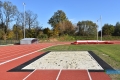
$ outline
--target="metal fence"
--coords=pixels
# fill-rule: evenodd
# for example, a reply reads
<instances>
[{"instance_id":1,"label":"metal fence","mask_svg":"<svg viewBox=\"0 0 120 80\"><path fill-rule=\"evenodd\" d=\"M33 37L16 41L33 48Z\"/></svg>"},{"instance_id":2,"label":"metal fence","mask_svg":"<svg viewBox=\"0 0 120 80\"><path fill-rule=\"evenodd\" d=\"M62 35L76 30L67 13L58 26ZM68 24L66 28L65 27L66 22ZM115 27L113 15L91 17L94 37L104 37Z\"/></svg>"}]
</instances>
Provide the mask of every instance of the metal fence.
<instances>
[{"instance_id":1,"label":"metal fence","mask_svg":"<svg viewBox=\"0 0 120 80\"><path fill-rule=\"evenodd\" d=\"M0 45L4 45L11 44L19 44L20 42L20 40L0 40Z\"/></svg>"}]
</instances>

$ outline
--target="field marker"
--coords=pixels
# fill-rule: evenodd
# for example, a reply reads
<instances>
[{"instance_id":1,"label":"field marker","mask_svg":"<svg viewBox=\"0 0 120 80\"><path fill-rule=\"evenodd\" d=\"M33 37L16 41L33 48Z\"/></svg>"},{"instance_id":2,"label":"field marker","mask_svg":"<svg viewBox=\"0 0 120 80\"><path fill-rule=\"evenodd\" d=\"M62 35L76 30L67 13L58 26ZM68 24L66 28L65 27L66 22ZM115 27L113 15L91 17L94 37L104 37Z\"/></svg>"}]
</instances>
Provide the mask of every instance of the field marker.
<instances>
[{"instance_id":1,"label":"field marker","mask_svg":"<svg viewBox=\"0 0 120 80\"><path fill-rule=\"evenodd\" d=\"M90 80L92 80L92 79L88 70L87 69L88 76Z\"/></svg>"},{"instance_id":2,"label":"field marker","mask_svg":"<svg viewBox=\"0 0 120 80\"><path fill-rule=\"evenodd\" d=\"M56 78L56 80L58 80L59 77L61 73L62 69L61 68Z\"/></svg>"}]
</instances>

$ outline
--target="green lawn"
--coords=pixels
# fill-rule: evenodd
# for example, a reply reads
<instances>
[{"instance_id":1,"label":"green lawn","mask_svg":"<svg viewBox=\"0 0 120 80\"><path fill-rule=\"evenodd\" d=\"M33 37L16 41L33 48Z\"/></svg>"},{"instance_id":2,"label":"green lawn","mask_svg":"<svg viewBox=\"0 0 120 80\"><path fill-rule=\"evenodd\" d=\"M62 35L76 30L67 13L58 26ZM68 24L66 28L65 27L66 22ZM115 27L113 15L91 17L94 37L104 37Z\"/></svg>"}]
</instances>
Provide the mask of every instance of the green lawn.
<instances>
[{"instance_id":1,"label":"green lawn","mask_svg":"<svg viewBox=\"0 0 120 80\"><path fill-rule=\"evenodd\" d=\"M43 51L92 51L96 54L102 59L110 65L115 69L119 69L120 71L120 45L118 44L110 44L98 45L100 44L92 45L93 44L88 45L84 44L86 45L64 45L54 46L46 49ZM113 75L111 75L109 76L113 79L111 80L120 80L120 75L115 75L117 74Z\"/></svg>"},{"instance_id":2,"label":"green lawn","mask_svg":"<svg viewBox=\"0 0 120 80\"><path fill-rule=\"evenodd\" d=\"M61 45L48 48L43 51L72 51L81 50L85 50L89 51L88 50L96 52L94 53L100 52L104 54L107 54L108 55L115 60L120 62L120 45L114 44L115 45L111 44L105 45L107 44L103 45L98 45L100 44L96 45Z\"/></svg>"}]
</instances>

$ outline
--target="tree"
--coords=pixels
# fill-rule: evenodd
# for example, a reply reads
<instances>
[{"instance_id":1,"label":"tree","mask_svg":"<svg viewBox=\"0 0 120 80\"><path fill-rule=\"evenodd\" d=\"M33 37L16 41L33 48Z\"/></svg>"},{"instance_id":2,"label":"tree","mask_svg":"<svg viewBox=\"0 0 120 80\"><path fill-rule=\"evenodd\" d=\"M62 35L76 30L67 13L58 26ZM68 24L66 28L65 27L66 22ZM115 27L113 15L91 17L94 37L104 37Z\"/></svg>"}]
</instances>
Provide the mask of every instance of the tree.
<instances>
[{"instance_id":1,"label":"tree","mask_svg":"<svg viewBox=\"0 0 120 80\"><path fill-rule=\"evenodd\" d=\"M3 35L5 34L3 30L1 28L0 30L0 39L4 39L4 36Z\"/></svg>"},{"instance_id":2,"label":"tree","mask_svg":"<svg viewBox=\"0 0 120 80\"><path fill-rule=\"evenodd\" d=\"M43 33L48 35L50 30L49 28L44 28L43 31Z\"/></svg>"},{"instance_id":3,"label":"tree","mask_svg":"<svg viewBox=\"0 0 120 80\"><path fill-rule=\"evenodd\" d=\"M42 31L42 26L40 26L38 21L35 21L34 23L34 27L33 27L35 30L35 36L34 34L35 37L33 38L37 38L39 34L40 31Z\"/></svg>"},{"instance_id":4,"label":"tree","mask_svg":"<svg viewBox=\"0 0 120 80\"><path fill-rule=\"evenodd\" d=\"M9 39L13 39L15 34L14 33L12 30L8 32L8 34L7 38Z\"/></svg>"},{"instance_id":5,"label":"tree","mask_svg":"<svg viewBox=\"0 0 120 80\"><path fill-rule=\"evenodd\" d=\"M56 27L56 23L57 25L58 23L63 21L66 20L67 20L66 14L61 10L57 10L59 11L55 12L53 16L49 19L48 23L54 28Z\"/></svg>"},{"instance_id":6,"label":"tree","mask_svg":"<svg viewBox=\"0 0 120 80\"><path fill-rule=\"evenodd\" d=\"M67 20L66 14L61 10L58 10L58 11L54 13L54 15L50 18L48 22L51 26L52 28L53 26L53 34L56 36L60 35L59 34L59 28L60 30L59 26L60 28L59 23L64 21Z\"/></svg>"},{"instance_id":7,"label":"tree","mask_svg":"<svg viewBox=\"0 0 120 80\"><path fill-rule=\"evenodd\" d=\"M26 19L25 24L26 22L26 27L28 27L27 32L27 34L28 32L27 37L32 37L33 33L34 32L33 27L35 28L36 26L37 18L37 14L35 14L31 11L29 10L24 14L26 15ZM34 35L35 37L36 32ZM32 30L31 31L31 29L32 29Z\"/></svg>"},{"instance_id":8,"label":"tree","mask_svg":"<svg viewBox=\"0 0 120 80\"><path fill-rule=\"evenodd\" d=\"M3 3L4 2L0 1L0 29L4 30L3 29L4 25L3 18L2 7L3 9Z\"/></svg>"},{"instance_id":9,"label":"tree","mask_svg":"<svg viewBox=\"0 0 120 80\"><path fill-rule=\"evenodd\" d=\"M0 34L3 34L1 35L1 39L7 40L6 39L7 35L6 37L7 34L5 32L6 27L7 27L4 22L1 22L0 27L1 33Z\"/></svg>"},{"instance_id":10,"label":"tree","mask_svg":"<svg viewBox=\"0 0 120 80\"><path fill-rule=\"evenodd\" d=\"M48 27L43 29L43 33L47 35L49 39L52 35L52 32Z\"/></svg>"},{"instance_id":11,"label":"tree","mask_svg":"<svg viewBox=\"0 0 120 80\"><path fill-rule=\"evenodd\" d=\"M66 34L72 35L74 33L74 29L73 25L68 19L66 16L66 15L62 10L58 10L58 11L54 13L54 15L50 18L48 22L51 26L53 29L53 35L55 36L57 36L60 35L58 36Z\"/></svg>"},{"instance_id":12,"label":"tree","mask_svg":"<svg viewBox=\"0 0 120 80\"><path fill-rule=\"evenodd\" d=\"M77 30L78 28L77 33L78 35L87 36L95 36L97 32L97 27L96 23L94 23L91 21L81 21L80 23L80 20L77 24L78 27Z\"/></svg>"},{"instance_id":13,"label":"tree","mask_svg":"<svg viewBox=\"0 0 120 80\"><path fill-rule=\"evenodd\" d=\"M120 22L117 22L115 26L114 36L115 35L116 36L120 36Z\"/></svg>"},{"instance_id":14,"label":"tree","mask_svg":"<svg viewBox=\"0 0 120 80\"><path fill-rule=\"evenodd\" d=\"M24 34L24 14L21 12L17 11L15 17L16 24L15 22L15 24L16 26L20 26L22 34L22 36L24 36L23 32Z\"/></svg>"},{"instance_id":15,"label":"tree","mask_svg":"<svg viewBox=\"0 0 120 80\"><path fill-rule=\"evenodd\" d=\"M114 26L109 24L105 24L102 28L103 35L112 35L114 32Z\"/></svg>"},{"instance_id":16,"label":"tree","mask_svg":"<svg viewBox=\"0 0 120 80\"><path fill-rule=\"evenodd\" d=\"M67 20L63 20L65 21L59 23L59 35L65 35L63 34L73 35L75 30L75 28L71 22L72 21Z\"/></svg>"},{"instance_id":17,"label":"tree","mask_svg":"<svg viewBox=\"0 0 120 80\"><path fill-rule=\"evenodd\" d=\"M3 4L1 0L0 3L0 22L1 24L2 14L2 8Z\"/></svg>"},{"instance_id":18,"label":"tree","mask_svg":"<svg viewBox=\"0 0 120 80\"><path fill-rule=\"evenodd\" d=\"M84 28L82 26L82 22L79 21L77 24L78 27L77 30L78 28L77 33L79 35L84 35Z\"/></svg>"},{"instance_id":19,"label":"tree","mask_svg":"<svg viewBox=\"0 0 120 80\"><path fill-rule=\"evenodd\" d=\"M21 12L17 11L15 17L16 25L21 25L22 27L23 23L23 14Z\"/></svg>"},{"instance_id":20,"label":"tree","mask_svg":"<svg viewBox=\"0 0 120 80\"><path fill-rule=\"evenodd\" d=\"M34 25L34 23L37 19L37 14L35 14L31 11L30 10L26 12L26 23L30 31L31 27L35 26Z\"/></svg>"},{"instance_id":21,"label":"tree","mask_svg":"<svg viewBox=\"0 0 120 80\"><path fill-rule=\"evenodd\" d=\"M22 38L23 36L23 35L22 31L21 26L17 25L14 25L13 28L13 33L15 34L14 38L17 40Z\"/></svg>"},{"instance_id":22,"label":"tree","mask_svg":"<svg viewBox=\"0 0 120 80\"><path fill-rule=\"evenodd\" d=\"M5 34L5 37L7 35L7 31L9 22L13 21L15 15L17 11L17 7L10 2L8 1L4 1L3 6L3 11L5 18L5 24L6 26L4 30Z\"/></svg>"}]
</instances>

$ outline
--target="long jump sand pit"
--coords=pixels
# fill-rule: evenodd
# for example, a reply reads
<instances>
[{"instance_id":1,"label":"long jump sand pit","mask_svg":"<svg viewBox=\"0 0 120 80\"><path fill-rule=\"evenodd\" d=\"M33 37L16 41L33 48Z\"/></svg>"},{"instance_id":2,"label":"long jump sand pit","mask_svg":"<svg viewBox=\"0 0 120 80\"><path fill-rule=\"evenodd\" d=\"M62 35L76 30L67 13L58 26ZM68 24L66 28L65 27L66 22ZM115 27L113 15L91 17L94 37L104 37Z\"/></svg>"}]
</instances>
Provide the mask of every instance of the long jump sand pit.
<instances>
[{"instance_id":1,"label":"long jump sand pit","mask_svg":"<svg viewBox=\"0 0 120 80\"><path fill-rule=\"evenodd\" d=\"M27 69L85 69L89 70L87 69L92 70L103 70L103 69L95 59L90 55L88 51L51 51L53 52L49 52L49 53L34 61L28 65L22 68L22 70Z\"/></svg>"}]
</instances>

